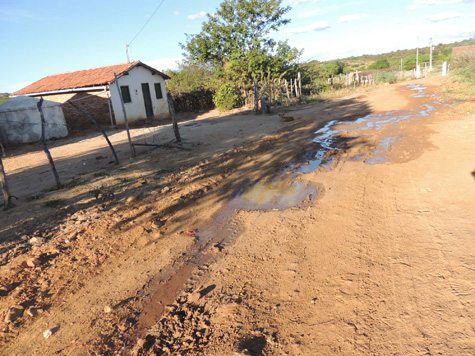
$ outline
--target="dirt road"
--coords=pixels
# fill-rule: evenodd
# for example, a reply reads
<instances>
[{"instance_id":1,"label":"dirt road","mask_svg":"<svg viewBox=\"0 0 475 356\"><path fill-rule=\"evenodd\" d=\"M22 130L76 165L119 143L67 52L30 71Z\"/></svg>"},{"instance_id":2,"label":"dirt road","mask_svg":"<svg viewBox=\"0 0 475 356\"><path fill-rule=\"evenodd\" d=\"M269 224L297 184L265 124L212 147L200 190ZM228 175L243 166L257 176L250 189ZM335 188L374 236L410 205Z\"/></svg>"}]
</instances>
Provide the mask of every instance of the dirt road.
<instances>
[{"instance_id":1,"label":"dirt road","mask_svg":"<svg viewBox=\"0 0 475 356\"><path fill-rule=\"evenodd\" d=\"M135 161L127 161L120 169L103 167L92 157L108 155L102 151L85 151L83 159L94 161L95 169L81 176L73 188L48 193L1 216L0 299L1 355L88 355L93 354L154 355L474 355L475 351L475 286L475 245L471 242L475 236L475 102L451 99L445 79L434 79L377 88L370 92L329 102L306 105L286 114L296 119L286 124L276 116L212 118L181 124L186 140L183 147L143 152ZM18 178L22 175L21 152L16 157ZM47 201L59 202L56 208L44 208ZM39 165L28 172L32 175L46 166ZM64 164L77 161L64 158Z\"/></svg>"}]
</instances>

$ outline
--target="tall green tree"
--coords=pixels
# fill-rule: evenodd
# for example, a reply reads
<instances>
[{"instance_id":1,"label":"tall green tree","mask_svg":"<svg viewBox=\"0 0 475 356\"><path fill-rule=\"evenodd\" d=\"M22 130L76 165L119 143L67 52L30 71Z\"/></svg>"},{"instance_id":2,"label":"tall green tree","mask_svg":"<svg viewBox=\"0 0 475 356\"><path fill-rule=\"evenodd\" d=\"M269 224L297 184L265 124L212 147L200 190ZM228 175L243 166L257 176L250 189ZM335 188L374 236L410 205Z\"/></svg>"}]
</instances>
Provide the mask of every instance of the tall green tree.
<instances>
[{"instance_id":1,"label":"tall green tree","mask_svg":"<svg viewBox=\"0 0 475 356\"><path fill-rule=\"evenodd\" d=\"M216 66L221 77L229 81L246 83L250 81L252 77L271 72L278 73L282 72L295 63L301 53L296 49L289 46L287 42L277 42L268 36L272 31L276 31L291 20L283 18L290 9L290 6L282 7L282 0L225 0L213 15L208 15L199 34L187 35L187 40L185 44L181 44L184 54L189 61L200 63L211 63Z\"/></svg>"}]
</instances>

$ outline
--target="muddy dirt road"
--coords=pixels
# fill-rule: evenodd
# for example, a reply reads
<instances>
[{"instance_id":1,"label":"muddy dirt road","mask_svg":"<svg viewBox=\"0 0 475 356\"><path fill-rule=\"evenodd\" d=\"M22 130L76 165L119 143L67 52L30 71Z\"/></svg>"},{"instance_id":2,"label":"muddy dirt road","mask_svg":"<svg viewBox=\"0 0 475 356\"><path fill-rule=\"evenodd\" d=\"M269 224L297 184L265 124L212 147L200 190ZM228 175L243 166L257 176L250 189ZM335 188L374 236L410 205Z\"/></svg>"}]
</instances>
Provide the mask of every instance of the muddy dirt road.
<instances>
[{"instance_id":1,"label":"muddy dirt road","mask_svg":"<svg viewBox=\"0 0 475 356\"><path fill-rule=\"evenodd\" d=\"M143 152L136 160L127 160L118 168L104 166L101 158L108 155L88 142L80 158L95 168L73 178L67 190L44 192L29 203L23 199L14 210L0 213L0 309L0 355L353 355L473 355L475 351L475 284L475 153L475 101L453 99L447 91L451 84L440 78L388 86L333 101L302 106L287 113L296 120L282 123L277 115L255 117L246 114L182 123L184 146ZM27 170L22 162L29 153L18 152L5 163L26 181L46 167L33 161ZM83 163L67 156L75 142L56 146L64 166Z\"/></svg>"}]
</instances>

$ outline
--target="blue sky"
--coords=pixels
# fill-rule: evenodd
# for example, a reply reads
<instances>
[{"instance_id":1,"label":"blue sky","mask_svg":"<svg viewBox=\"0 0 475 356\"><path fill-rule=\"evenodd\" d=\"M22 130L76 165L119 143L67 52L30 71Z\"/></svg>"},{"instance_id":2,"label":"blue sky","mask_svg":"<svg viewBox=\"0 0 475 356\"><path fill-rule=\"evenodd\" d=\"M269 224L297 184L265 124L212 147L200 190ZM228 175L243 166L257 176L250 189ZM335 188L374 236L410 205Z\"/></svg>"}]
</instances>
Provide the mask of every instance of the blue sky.
<instances>
[{"instance_id":1,"label":"blue sky","mask_svg":"<svg viewBox=\"0 0 475 356\"><path fill-rule=\"evenodd\" d=\"M46 76L53 74L126 62L125 47L149 19L149 23L130 45L130 60L140 60L162 70L175 67L182 53L178 43L186 41L185 33L194 34L199 32L205 15L214 13L221 0L186 1L156 0L127 1L123 0L84 0L80 2L59 0L0 0L0 92L14 92ZM288 39L291 45L304 50L302 61L314 59L320 61L364 54L375 54L420 46L427 46L432 36L435 44L452 42L475 36L475 0L283 0L283 5L290 5L293 9L286 15L292 21L272 36L279 40ZM162 4L154 16L149 18L160 3Z\"/></svg>"}]
</instances>

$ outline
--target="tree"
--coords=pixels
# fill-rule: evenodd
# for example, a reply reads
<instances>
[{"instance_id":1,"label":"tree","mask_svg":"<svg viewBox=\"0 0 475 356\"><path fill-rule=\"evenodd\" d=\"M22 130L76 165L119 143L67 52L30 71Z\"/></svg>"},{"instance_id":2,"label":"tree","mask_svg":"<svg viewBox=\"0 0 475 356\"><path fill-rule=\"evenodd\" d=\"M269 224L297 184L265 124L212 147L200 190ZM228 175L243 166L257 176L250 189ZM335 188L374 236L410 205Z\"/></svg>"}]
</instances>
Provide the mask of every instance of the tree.
<instances>
[{"instance_id":1,"label":"tree","mask_svg":"<svg viewBox=\"0 0 475 356\"><path fill-rule=\"evenodd\" d=\"M291 8L281 6L282 0L225 0L213 15L208 15L207 20L203 23L201 33L194 35L187 35L187 40L185 44L181 44L185 56L190 62L203 63L211 63L217 70L219 79L241 85L247 85L255 77L270 73L282 73L287 69L292 66L302 53L295 48L291 48L287 42L277 42L269 37L270 32L278 30L282 25L288 24L291 20L282 18Z\"/></svg>"},{"instance_id":2,"label":"tree","mask_svg":"<svg viewBox=\"0 0 475 356\"><path fill-rule=\"evenodd\" d=\"M389 61L386 59L379 59L368 67L369 70L375 70L386 69L390 67Z\"/></svg>"}]
</instances>

